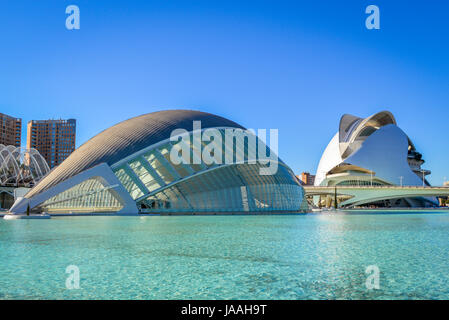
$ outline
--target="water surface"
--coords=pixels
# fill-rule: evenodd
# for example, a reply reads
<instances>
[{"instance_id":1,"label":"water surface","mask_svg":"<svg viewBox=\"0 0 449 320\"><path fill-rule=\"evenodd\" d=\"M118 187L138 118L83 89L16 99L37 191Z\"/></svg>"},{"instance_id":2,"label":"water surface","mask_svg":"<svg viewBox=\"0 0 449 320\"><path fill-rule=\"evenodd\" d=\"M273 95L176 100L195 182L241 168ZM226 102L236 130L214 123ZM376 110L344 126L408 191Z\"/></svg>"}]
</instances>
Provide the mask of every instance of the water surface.
<instances>
[{"instance_id":1,"label":"water surface","mask_svg":"<svg viewBox=\"0 0 449 320\"><path fill-rule=\"evenodd\" d=\"M252 216L173 216L117 217L61 217L48 220L28 220L0 221L0 299L449 299L449 214L384 214ZM368 290L365 284L367 277L365 268L374 264L380 269L380 290ZM80 289L68 290L66 286L68 265L76 265L80 271Z\"/></svg>"}]
</instances>

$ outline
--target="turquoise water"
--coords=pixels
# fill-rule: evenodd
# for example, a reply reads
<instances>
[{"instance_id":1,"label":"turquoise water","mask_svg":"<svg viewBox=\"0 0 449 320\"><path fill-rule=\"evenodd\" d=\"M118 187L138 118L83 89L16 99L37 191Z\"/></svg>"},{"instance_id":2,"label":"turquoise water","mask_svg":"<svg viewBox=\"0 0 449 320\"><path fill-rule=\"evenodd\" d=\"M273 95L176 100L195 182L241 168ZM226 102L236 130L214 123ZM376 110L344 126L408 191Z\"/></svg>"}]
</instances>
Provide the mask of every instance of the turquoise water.
<instances>
[{"instance_id":1,"label":"turquoise water","mask_svg":"<svg viewBox=\"0 0 449 320\"><path fill-rule=\"evenodd\" d=\"M61 217L48 220L0 220L0 299L449 299L449 214L428 214L293 215L285 216L188 216L120 217ZM365 285L367 276L365 268L374 264L380 269L380 290L368 290ZM66 268L74 264L80 269L80 289L66 289Z\"/></svg>"}]
</instances>

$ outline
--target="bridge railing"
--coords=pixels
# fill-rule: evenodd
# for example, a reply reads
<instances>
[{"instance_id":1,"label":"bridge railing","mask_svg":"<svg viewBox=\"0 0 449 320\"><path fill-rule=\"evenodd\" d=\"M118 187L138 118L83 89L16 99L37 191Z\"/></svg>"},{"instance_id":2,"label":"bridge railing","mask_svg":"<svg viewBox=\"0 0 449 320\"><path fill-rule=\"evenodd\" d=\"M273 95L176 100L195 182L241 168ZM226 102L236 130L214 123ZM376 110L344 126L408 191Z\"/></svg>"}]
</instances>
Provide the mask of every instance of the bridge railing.
<instances>
[{"instance_id":1,"label":"bridge railing","mask_svg":"<svg viewBox=\"0 0 449 320\"><path fill-rule=\"evenodd\" d=\"M440 189L449 190L449 186L392 186L394 185L386 186L371 186L367 185L361 186L353 185L355 186L302 186L306 189L336 189L334 188L341 189L352 189L356 188L365 189Z\"/></svg>"}]
</instances>

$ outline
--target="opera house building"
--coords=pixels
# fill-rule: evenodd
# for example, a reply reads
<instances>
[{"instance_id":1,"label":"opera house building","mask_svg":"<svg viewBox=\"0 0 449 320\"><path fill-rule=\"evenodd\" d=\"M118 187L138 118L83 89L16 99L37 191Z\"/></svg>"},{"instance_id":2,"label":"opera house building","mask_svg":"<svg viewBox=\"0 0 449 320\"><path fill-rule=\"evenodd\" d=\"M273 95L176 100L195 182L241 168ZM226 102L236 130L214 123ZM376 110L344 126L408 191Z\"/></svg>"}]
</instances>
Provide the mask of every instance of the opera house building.
<instances>
[{"instance_id":1,"label":"opera house building","mask_svg":"<svg viewBox=\"0 0 449 320\"><path fill-rule=\"evenodd\" d=\"M410 196L403 196L405 191L394 191L392 187L397 186L410 187L414 186L423 190L430 185L425 177L431 172L422 168L424 161L422 156L406 133L399 128L393 115L386 110L366 118L362 118L346 114L341 118L338 131L331 140L324 152L318 166L314 187L323 186L340 188L339 194L345 192L344 187L348 190L347 198L342 197L341 206L349 207L356 205L387 207L425 207L438 205L437 199L432 196L420 196L417 191L411 189L407 191ZM363 188L350 190L350 186L355 187L367 186L380 188L372 188L367 192L363 192ZM318 205L322 205L323 198L315 196L313 201ZM400 197L398 192L402 192ZM398 196L394 197L395 192Z\"/></svg>"},{"instance_id":2,"label":"opera house building","mask_svg":"<svg viewBox=\"0 0 449 320\"><path fill-rule=\"evenodd\" d=\"M77 214L90 213L132 215L137 214L219 214L280 213L301 212L307 209L303 188L289 167L276 156L275 171L271 174L263 173L267 163L258 159L261 153L275 153L258 136L249 134L247 129L232 121L212 114L186 110L171 110L145 114L119 123L101 132L76 149L64 162L52 170L21 198L17 199L9 212L16 214L45 212L52 214ZM201 149L215 143L214 155L221 161L174 161L172 155L186 149L194 159L201 159ZM215 129L215 134L223 135L223 143L216 138L195 144L194 137L209 129ZM244 141L243 145L235 144L229 148L224 139L226 129L235 132L235 140ZM223 156L245 147L244 157L227 162ZM257 141L258 151L251 153L246 150L249 140ZM175 141L171 138L177 130L182 138ZM195 127L195 122L201 124L200 133Z\"/></svg>"}]
</instances>

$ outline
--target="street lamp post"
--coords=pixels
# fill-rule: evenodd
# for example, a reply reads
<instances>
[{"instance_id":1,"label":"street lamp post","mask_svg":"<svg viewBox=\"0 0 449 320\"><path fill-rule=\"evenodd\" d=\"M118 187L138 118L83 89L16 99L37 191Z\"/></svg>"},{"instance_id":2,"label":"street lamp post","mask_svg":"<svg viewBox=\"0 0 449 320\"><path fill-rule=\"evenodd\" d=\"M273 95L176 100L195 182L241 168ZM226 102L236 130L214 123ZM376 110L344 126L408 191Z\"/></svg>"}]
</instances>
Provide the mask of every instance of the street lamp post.
<instances>
[{"instance_id":1,"label":"street lamp post","mask_svg":"<svg viewBox=\"0 0 449 320\"><path fill-rule=\"evenodd\" d=\"M335 184L335 188L334 201L334 209L336 210L338 209L337 194L337 187Z\"/></svg>"},{"instance_id":2,"label":"street lamp post","mask_svg":"<svg viewBox=\"0 0 449 320\"><path fill-rule=\"evenodd\" d=\"M403 176L398 177L400 178L400 186L403 187Z\"/></svg>"},{"instance_id":3,"label":"street lamp post","mask_svg":"<svg viewBox=\"0 0 449 320\"><path fill-rule=\"evenodd\" d=\"M425 187L425 170L421 169L423 170L421 170L422 174L423 187Z\"/></svg>"}]
</instances>

